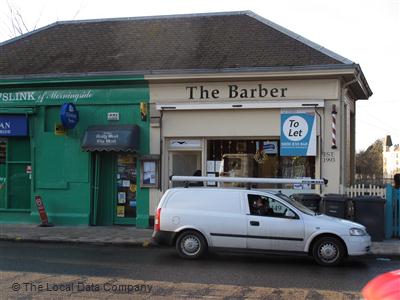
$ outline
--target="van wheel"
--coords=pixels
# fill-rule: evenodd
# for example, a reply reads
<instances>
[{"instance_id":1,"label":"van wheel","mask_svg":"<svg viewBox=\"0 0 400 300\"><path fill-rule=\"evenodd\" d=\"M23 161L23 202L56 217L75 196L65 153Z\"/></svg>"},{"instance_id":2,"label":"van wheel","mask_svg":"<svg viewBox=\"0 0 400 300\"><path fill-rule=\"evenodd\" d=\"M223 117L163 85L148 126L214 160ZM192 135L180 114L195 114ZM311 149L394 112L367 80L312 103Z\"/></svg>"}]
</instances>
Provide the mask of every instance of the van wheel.
<instances>
[{"instance_id":1,"label":"van wheel","mask_svg":"<svg viewBox=\"0 0 400 300\"><path fill-rule=\"evenodd\" d=\"M207 248L207 244L205 239L203 235L196 231L185 231L180 234L177 240L176 244L176 248L178 253L182 258L191 259L196 259L202 256L205 252Z\"/></svg>"},{"instance_id":2,"label":"van wheel","mask_svg":"<svg viewBox=\"0 0 400 300\"><path fill-rule=\"evenodd\" d=\"M314 258L317 263L324 266L334 266L339 264L343 259L345 250L343 244L339 239L332 237L323 237L316 241L313 247L312 252Z\"/></svg>"}]
</instances>

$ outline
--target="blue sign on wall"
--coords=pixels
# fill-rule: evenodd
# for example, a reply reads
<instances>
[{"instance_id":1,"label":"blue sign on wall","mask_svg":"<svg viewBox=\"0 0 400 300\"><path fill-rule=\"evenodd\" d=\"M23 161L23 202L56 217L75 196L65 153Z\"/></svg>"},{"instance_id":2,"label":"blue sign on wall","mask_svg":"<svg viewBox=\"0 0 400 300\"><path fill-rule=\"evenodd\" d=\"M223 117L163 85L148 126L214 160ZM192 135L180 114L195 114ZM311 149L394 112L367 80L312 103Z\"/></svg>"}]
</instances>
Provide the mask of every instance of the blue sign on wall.
<instances>
[{"instance_id":1,"label":"blue sign on wall","mask_svg":"<svg viewBox=\"0 0 400 300\"><path fill-rule=\"evenodd\" d=\"M28 134L28 119L26 115L0 115L0 136L27 136Z\"/></svg>"},{"instance_id":2,"label":"blue sign on wall","mask_svg":"<svg viewBox=\"0 0 400 300\"><path fill-rule=\"evenodd\" d=\"M281 113L281 124L280 147L280 156L316 156L316 119L314 113Z\"/></svg>"},{"instance_id":3,"label":"blue sign on wall","mask_svg":"<svg viewBox=\"0 0 400 300\"><path fill-rule=\"evenodd\" d=\"M60 114L60 118L62 123L65 128L69 129L73 129L77 124L79 120L79 113L73 103L64 103L61 107Z\"/></svg>"}]
</instances>

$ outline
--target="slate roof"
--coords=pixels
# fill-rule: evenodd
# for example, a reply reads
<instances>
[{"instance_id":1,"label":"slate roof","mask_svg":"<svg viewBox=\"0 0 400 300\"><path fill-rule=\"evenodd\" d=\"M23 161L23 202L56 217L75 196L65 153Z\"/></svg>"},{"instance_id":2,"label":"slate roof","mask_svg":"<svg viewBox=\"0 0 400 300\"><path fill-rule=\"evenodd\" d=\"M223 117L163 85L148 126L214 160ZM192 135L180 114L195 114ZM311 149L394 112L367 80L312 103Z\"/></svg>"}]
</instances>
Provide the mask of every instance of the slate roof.
<instances>
[{"instance_id":1,"label":"slate roof","mask_svg":"<svg viewBox=\"0 0 400 300\"><path fill-rule=\"evenodd\" d=\"M226 69L313 66L331 66L352 65L352 62L281 27L249 11L241 12L132 18L58 22L32 32L0 44L0 76L17 75L63 74L107 72L135 72L139 74L145 74L177 70L215 70Z\"/></svg>"}]
</instances>

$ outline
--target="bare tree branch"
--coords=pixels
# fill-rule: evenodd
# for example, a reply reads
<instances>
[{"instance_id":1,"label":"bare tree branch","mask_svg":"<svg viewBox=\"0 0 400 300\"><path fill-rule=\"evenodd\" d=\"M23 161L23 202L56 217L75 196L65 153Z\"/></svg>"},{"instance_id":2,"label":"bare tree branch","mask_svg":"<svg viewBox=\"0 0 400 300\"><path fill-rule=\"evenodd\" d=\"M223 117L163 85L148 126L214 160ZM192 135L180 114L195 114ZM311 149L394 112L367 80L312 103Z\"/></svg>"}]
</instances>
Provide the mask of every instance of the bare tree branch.
<instances>
[{"instance_id":1,"label":"bare tree branch","mask_svg":"<svg viewBox=\"0 0 400 300\"><path fill-rule=\"evenodd\" d=\"M20 12L17 10L16 12L16 16L19 17L20 21L22 24L25 30L25 32L29 32L30 31L26 25L22 16Z\"/></svg>"},{"instance_id":2,"label":"bare tree branch","mask_svg":"<svg viewBox=\"0 0 400 300\"><path fill-rule=\"evenodd\" d=\"M78 16L82 9L86 4L86 1L84 0L82 1L81 1L78 9L74 15L73 18L75 20L77 16Z\"/></svg>"}]
</instances>

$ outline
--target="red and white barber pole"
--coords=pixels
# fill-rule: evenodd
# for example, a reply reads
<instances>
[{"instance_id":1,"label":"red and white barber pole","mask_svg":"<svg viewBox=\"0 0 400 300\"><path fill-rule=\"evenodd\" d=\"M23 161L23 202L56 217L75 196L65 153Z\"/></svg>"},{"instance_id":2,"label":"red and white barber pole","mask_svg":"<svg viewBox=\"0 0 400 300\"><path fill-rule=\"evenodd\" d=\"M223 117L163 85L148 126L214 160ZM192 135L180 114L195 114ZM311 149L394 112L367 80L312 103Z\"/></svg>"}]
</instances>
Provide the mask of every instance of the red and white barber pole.
<instances>
[{"instance_id":1,"label":"red and white barber pole","mask_svg":"<svg viewBox=\"0 0 400 300\"><path fill-rule=\"evenodd\" d=\"M336 105L332 105L332 138L332 143L331 148L333 149L337 149L336 140L336 115L337 117Z\"/></svg>"}]
</instances>

